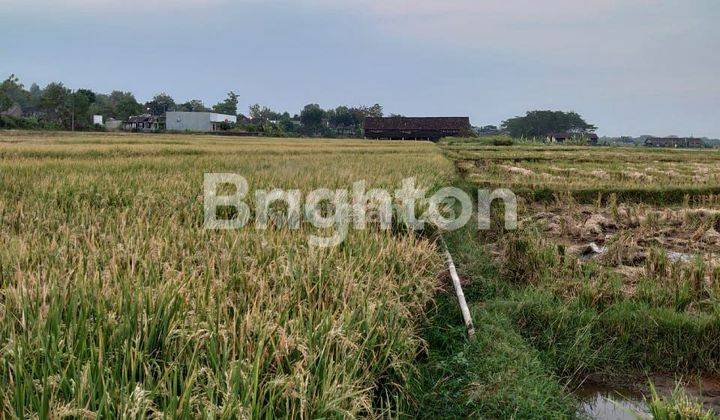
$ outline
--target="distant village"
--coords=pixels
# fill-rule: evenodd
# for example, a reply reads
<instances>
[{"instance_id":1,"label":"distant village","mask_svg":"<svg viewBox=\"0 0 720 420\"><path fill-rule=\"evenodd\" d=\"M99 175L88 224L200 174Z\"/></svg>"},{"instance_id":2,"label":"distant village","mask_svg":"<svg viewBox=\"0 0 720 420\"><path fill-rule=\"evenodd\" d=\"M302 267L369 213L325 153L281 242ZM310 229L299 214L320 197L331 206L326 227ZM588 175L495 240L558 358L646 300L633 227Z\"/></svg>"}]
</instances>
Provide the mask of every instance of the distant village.
<instances>
[{"instance_id":1,"label":"distant village","mask_svg":"<svg viewBox=\"0 0 720 420\"><path fill-rule=\"evenodd\" d=\"M500 125L472 126L468 116L448 117L443 116L409 117L393 114L385 117L382 105L362 106L340 106L325 110L317 104L307 104L299 114L280 113L258 104L252 105L245 116L237 111L238 95L231 91L224 100L210 107L205 107L202 101L196 99L177 104L167 93L160 93L144 104L138 102L131 92L115 91L109 94L96 93L88 89L71 90L60 83L51 83L42 89L35 83L27 90L13 74L0 85L0 129L24 129L80 131L175 132L204 133L241 136L306 137L342 137L395 140L425 140L436 141L444 137L467 137L490 138L495 144L502 145L521 140L560 144L611 145L665 148L689 148L720 147L720 140L681 136L601 137L596 134L597 126L587 123L578 113L558 111L529 111L526 115L509 118Z\"/></svg>"},{"instance_id":2,"label":"distant village","mask_svg":"<svg viewBox=\"0 0 720 420\"><path fill-rule=\"evenodd\" d=\"M437 141L441 138L474 135L481 137L488 134L482 128L471 126L469 117L414 117L393 116L389 117L365 117L362 126L363 137L371 139L406 140L424 140ZM126 121L122 122L112 119L104 124L108 130L122 129L126 131L145 132L163 131L216 133L221 132L228 134L233 133L230 129L238 124L238 116L206 112L184 112L172 111L163 116L155 116L148 114L132 116ZM575 140L583 141L589 145L624 145L663 148L700 148L712 146L700 138L688 137L662 137L644 136L640 138L625 137L600 139L596 133L579 133L564 132L548 134L544 139L549 143L567 143ZM252 119L239 115L240 122L249 125L253 124ZM102 116L94 116L96 123L102 123ZM250 134L257 135L261 133L252 133L234 132L238 134ZM495 135L505 134L500 130L496 130Z\"/></svg>"},{"instance_id":3,"label":"distant village","mask_svg":"<svg viewBox=\"0 0 720 420\"><path fill-rule=\"evenodd\" d=\"M250 118L243 116L197 111L169 111L160 117L149 114L131 116L125 121L111 119L104 121L102 115L93 115L94 124L101 125L108 130L120 130L136 132L189 132L231 135L262 135L262 133L235 129L239 126L250 126L256 123ZM362 137L370 139L389 140L422 140L437 141L444 137L454 137L471 136L475 134L470 123L469 117L405 117L401 116L381 117L373 117L365 116L361 123Z\"/></svg>"}]
</instances>

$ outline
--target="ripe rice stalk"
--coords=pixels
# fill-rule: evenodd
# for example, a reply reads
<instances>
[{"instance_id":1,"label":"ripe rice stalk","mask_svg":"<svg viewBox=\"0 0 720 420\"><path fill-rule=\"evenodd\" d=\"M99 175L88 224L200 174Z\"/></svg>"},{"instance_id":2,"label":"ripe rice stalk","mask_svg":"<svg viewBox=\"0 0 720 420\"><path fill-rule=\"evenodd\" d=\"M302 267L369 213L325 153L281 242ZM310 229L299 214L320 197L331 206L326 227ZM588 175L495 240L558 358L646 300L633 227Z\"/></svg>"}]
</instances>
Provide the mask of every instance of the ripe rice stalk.
<instances>
[{"instance_id":1,"label":"ripe rice stalk","mask_svg":"<svg viewBox=\"0 0 720 420\"><path fill-rule=\"evenodd\" d=\"M307 235L320 233L306 222L296 231L279 224L260 232L251 227L233 231L203 231L203 172L233 172L246 176L254 188L314 189L319 187L348 189L358 179L375 188L397 189L402 179L413 175L420 186L433 187L453 177L453 167L430 143L268 139L226 139L213 136L1 133L0 142L0 359L0 417L149 417L380 417L393 406L409 408L403 390L423 343L418 332L425 306L431 301L443 262L435 244L410 232L403 234L374 228L349 232L346 242L335 248L319 249L308 246ZM254 208L253 195L246 200Z\"/></svg>"}]
</instances>

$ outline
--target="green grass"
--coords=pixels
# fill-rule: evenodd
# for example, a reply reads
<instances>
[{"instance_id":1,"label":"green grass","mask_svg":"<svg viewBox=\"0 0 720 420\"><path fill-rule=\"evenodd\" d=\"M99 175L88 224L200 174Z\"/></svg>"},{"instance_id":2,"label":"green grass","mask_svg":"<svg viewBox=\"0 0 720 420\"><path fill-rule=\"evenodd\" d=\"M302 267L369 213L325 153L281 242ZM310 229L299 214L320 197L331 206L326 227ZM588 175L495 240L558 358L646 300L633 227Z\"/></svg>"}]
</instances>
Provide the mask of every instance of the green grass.
<instances>
[{"instance_id":1,"label":"green grass","mask_svg":"<svg viewBox=\"0 0 720 420\"><path fill-rule=\"evenodd\" d=\"M461 320L456 308L458 304L448 296L439 306L432 319L432 326L426 333L431 348L419 371L419 379L413 394L420 402L417 416L423 418L548 418L571 417L575 411L575 402L566 392L563 386L541 360L537 351L527 343L504 314L476 307L472 312L477 328L476 338L469 343L464 336L464 328L451 328Z\"/></svg>"},{"instance_id":2,"label":"green grass","mask_svg":"<svg viewBox=\"0 0 720 420\"><path fill-rule=\"evenodd\" d=\"M475 340L468 340L456 299L449 284L428 311L428 317L423 336L428 340L428 349L421 361L418 378L410 391L411 397L419 403L416 416L425 418L565 418L574 416L577 402L567 392L564 380L553 372L552 368L541 359L541 355L522 335L506 311L492 307L489 302L512 295L514 288L500 277L496 266L479 245L475 229L469 225L467 228L444 234L462 279L468 281L463 290L470 305L476 329Z\"/></svg>"},{"instance_id":3,"label":"green grass","mask_svg":"<svg viewBox=\"0 0 720 420\"><path fill-rule=\"evenodd\" d=\"M659 395L654 386L651 385L651 399L649 406L654 419L661 420L679 420L683 419L704 420L712 420L717 418L716 414L711 410L705 409L702 404L690 397L683 391L681 387L677 387L669 397Z\"/></svg>"}]
</instances>

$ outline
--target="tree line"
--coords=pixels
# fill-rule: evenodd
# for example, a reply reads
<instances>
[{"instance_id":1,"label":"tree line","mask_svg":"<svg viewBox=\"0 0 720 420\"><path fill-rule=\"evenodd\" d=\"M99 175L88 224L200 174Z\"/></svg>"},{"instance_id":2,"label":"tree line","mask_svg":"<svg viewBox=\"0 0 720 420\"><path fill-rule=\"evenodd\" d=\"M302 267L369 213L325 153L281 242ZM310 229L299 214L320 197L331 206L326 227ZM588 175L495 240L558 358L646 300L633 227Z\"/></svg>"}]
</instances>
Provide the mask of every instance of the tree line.
<instances>
[{"instance_id":1,"label":"tree line","mask_svg":"<svg viewBox=\"0 0 720 420\"><path fill-rule=\"evenodd\" d=\"M92 115L102 115L108 118L126 119L131 115L135 115L143 112L143 105L138 102L132 93L121 91L114 91L109 94L96 93L89 89L82 89L72 90L59 82L53 82L41 89L35 82L27 90L15 75L10 75L0 86L0 113L4 113L0 119L0 126L8 128L75 129L87 129L92 127Z\"/></svg>"},{"instance_id":2,"label":"tree line","mask_svg":"<svg viewBox=\"0 0 720 420\"><path fill-rule=\"evenodd\" d=\"M574 137L581 138L586 135L593 133L597 130L596 126L588 123L577 113L572 111L568 112L545 110L528 111L525 116L517 116L503 121L499 127L495 125L487 125L479 127L475 130L480 137L495 136L507 136L518 139L544 139L554 134L569 134Z\"/></svg>"},{"instance_id":3,"label":"tree line","mask_svg":"<svg viewBox=\"0 0 720 420\"><path fill-rule=\"evenodd\" d=\"M98 93L88 89L72 90L60 82L53 82L42 88L34 83L27 90L16 75L10 75L0 86L0 128L60 129L71 130L102 130L103 126L94 126L92 115L101 115L106 120L110 118L125 121L131 116L145 114L161 116L170 111L186 111L199 112L208 111L238 116L238 124L230 124L225 128L278 136L287 135L332 136L362 136L362 123L365 117L383 117L383 107L378 104L370 106L341 106L331 109L323 109L317 104L308 104L298 113L279 112L258 104L251 105L246 114L238 113L238 94L231 90L225 99L209 107L197 98L184 102L176 102L172 96L164 92L156 94L152 99L144 103L139 102L131 92L116 90L108 94Z\"/></svg>"},{"instance_id":4,"label":"tree line","mask_svg":"<svg viewBox=\"0 0 720 420\"><path fill-rule=\"evenodd\" d=\"M568 112L558 111L543 110L527 112L525 116L519 116L505 120L501 126L502 131L514 138L544 138L550 135L558 133L565 133L581 135L595 132L597 127L588 123L576 112Z\"/></svg>"},{"instance_id":5,"label":"tree line","mask_svg":"<svg viewBox=\"0 0 720 420\"><path fill-rule=\"evenodd\" d=\"M238 116L238 124L227 124L226 129L243 131L275 136L317 136L336 137L340 136L361 137L363 120L367 117L383 117L383 107L378 104L370 106L340 106L326 110L314 103L308 104L298 113L279 112L258 104L251 105L246 114L238 113L238 94L230 90L224 100L208 107L199 98L177 103L172 96L164 92L156 94L152 99L144 103L139 102L131 92L116 90L108 94L94 92L90 89L73 90L58 82L53 82L41 89L35 82L27 90L15 75L10 75L0 86L0 128L22 128L80 130L103 129L103 126L93 126L92 115L102 115L105 120L112 118L123 121L134 115L147 114L161 116L170 111L209 111ZM477 134L484 135L506 134L514 138L543 138L554 133L586 134L594 132L598 128L588 123L576 112L540 110L505 120L499 127L490 125L479 128Z\"/></svg>"}]
</instances>

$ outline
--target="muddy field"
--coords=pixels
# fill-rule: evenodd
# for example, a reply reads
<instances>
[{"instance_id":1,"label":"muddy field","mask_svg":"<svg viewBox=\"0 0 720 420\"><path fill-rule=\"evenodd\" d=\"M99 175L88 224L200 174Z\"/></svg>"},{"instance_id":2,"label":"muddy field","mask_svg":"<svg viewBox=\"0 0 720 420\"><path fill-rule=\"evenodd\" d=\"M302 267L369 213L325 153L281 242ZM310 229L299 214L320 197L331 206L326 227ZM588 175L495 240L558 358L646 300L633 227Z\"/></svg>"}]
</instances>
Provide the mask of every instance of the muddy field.
<instances>
[{"instance_id":1,"label":"muddy field","mask_svg":"<svg viewBox=\"0 0 720 420\"><path fill-rule=\"evenodd\" d=\"M720 286L720 195L714 193L720 186L720 153L713 151L628 148L553 147L476 147L461 145L448 147L448 154L455 157L456 167L465 180L478 187L508 187L521 196L520 233L509 237L529 240L533 246L555 255L555 265L577 267L590 266L603 268L605 275L616 274L621 280L624 293L630 295L636 294L638 281L651 278L660 283L681 283L689 281L692 288L702 290L702 296L715 295ZM514 258L512 246L504 242L509 236L481 233L487 249L500 261Z\"/></svg>"},{"instance_id":2,"label":"muddy field","mask_svg":"<svg viewBox=\"0 0 720 420\"><path fill-rule=\"evenodd\" d=\"M717 409L717 392L699 393L682 378L698 378L715 385L720 379L720 264L720 152L713 150L692 150L552 146L479 146L468 142L446 143L445 152L453 161L465 188L510 188L519 196L518 230L504 231L499 213L491 230L458 235L458 249L468 250L467 242L473 234L482 253L491 261L492 269L476 263L478 252L464 264L484 282L480 286L484 301L475 305L480 314L491 319L506 319L539 361L581 404L579 410L595 418L614 418L616 404L610 400L628 400L626 407L643 417L668 409L689 409L685 413ZM603 392L581 393L586 383L592 383ZM621 395L633 383L633 393L627 399ZM658 395L649 395L649 383L654 385ZM468 287L478 284L468 279Z\"/></svg>"},{"instance_id":3,"label":"muddy field","mask_svg":"<svg viewBox=\"0 0 720 420\"><path fill-rule=\"evenodd\" d=\"M574 203L557 202L550 204L540 204L533 206L531 215L521 221L521 227L534 227L541 231L544 237L558 245L559 252L576 257L582 261L592 261L611 268L627 277L634 277L652 266L652 259L663 257L670 263L685 263L692 264L701 262L712 268L717 266L720 249L720 207L663 208L638 204L615 204L610 206L580 205ZM707 270L710 275L713 270Z\"/></svg>"}]
</instances>

